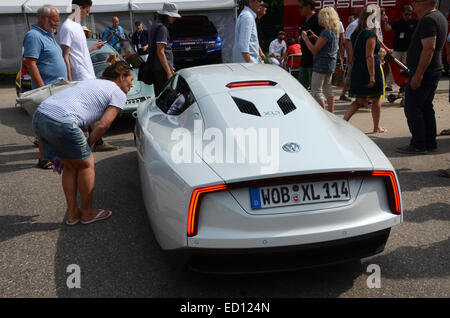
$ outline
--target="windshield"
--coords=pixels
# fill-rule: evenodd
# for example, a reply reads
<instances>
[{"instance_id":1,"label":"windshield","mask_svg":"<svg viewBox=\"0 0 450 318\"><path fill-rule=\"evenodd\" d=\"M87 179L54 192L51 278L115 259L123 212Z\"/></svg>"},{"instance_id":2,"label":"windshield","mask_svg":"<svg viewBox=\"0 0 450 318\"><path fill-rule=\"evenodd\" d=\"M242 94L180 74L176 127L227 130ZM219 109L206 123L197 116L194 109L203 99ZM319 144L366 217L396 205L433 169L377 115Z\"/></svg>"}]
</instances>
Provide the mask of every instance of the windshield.
<instances>
[{"instance_id":1,"label":"windshield","mask_svg":"<svg viewBox=\"0 0 450 318\"><path fill-rule=\"evenodd\" d=\"M214 25L205 17L183 17L175 22L172 27L172 37L192 37L213 36L217 36L217 31Z\"/></svg>"},{"instance_id":2,"label":"windshield","mask_svg":"<svg viewBox=\"0 0 450 318\"><path fill-rule=\"evenodd\" d=\"M91 58L94 68L96 75L100 74L101 75L104 69L109 65L106 61L111 54L115 54L119 56L119 60L125 61L129 64L134 68L137 68L143 61L139 56L134 50L127 39L126 41L122 41L123 52L125 52L124 56L120 55L115 49L108 44L105 44L101 49L92 51L90 53ZM87 39L88 46L92 45L97 41L92 39Z\"/></svg>"}]
</instances>

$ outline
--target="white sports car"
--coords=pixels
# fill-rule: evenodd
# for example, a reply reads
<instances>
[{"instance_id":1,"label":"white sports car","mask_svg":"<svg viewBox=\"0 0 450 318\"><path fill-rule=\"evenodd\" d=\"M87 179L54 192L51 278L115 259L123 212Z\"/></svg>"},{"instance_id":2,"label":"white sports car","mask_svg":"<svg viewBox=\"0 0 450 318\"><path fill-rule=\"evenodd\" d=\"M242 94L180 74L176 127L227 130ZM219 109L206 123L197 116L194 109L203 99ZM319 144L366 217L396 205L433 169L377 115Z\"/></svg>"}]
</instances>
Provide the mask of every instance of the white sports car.
<instances>
[{"instance_id":1,"label":"white sports car","mask_svg":"<svg viewBox=\"0 0 450 318\"><path fill-rule=\"evenodd\" d=\"M161 248L188 257L191 269L216 272L258 272L290 269L327 264L366 257L383 251L390 232L390 228L402 222L402 207L400 189L394 169L382 151L364 134L350 124L321 108L297 80L280 68L272 65L222 64L181 69L168 83L163 92L153 101L140 105L136 113L135 137L143 197L152 229Z\"/></svg>"}]
</instances>

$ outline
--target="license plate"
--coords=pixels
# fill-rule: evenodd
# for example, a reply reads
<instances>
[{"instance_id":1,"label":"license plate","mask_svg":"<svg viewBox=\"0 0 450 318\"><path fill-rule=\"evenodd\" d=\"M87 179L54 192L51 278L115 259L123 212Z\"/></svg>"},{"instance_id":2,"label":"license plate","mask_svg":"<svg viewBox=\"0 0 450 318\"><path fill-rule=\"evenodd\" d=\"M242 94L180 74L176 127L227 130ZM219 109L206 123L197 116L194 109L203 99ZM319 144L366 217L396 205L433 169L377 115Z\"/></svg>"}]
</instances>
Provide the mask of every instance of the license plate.
<instances>
[{"instance_id":1,"label":"license plate","mask_svg":"<svg viewBox=\"0 0 450 318\"><path fill-rule=\"evenodd\" d=\"M260 209L284 206L317 203L336 201L347 201L351 199L350 191L347 178L341 180L323 181L303 183L283 185L262 187L255 187L250 189L251 209Z\"/></svg>"}]
</instances>

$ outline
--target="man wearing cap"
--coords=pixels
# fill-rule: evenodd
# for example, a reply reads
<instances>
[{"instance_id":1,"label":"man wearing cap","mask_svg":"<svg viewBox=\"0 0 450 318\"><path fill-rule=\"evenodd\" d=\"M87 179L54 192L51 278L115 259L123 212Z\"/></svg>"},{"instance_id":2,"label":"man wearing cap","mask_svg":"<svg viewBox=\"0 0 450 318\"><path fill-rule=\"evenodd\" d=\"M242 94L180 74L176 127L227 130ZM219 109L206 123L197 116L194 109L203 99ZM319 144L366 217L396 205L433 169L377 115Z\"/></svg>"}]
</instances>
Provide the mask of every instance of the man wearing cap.
<instances>
[{"instance_id":1,"label":"man wearing cap","mask_svg":"<svg viewBox=\"0 0 450 318\"><path fill-rule=\"evenodd\" d=\"M168 29L169 25L174 23L177 18L181 18L181 16L178 12L178 7L174 4L166 1L163 5L162 10L157 11L158 15L158 19L153 23L149 33L149 43L150 47L149 58L151 62L153 75L155 96L159 95L167 82L174 74L174 60L170 35Z\"/></svg>"},{"instance_id":2,"label":"man wearing cap","mask_svg":"<svg viewBox=\"0 0 450 318\"><path fill-rule=\"evenodd\" d=\"M386 31L394 30L395 33L394 38L394 51L391 55L406 65L406 58L407 52L411 39L413 33L417 25L418 20L412 17L412 13L413 9L411 5L407 5L403 7L402 18L399 19L393 22L390 26L386 15L384 22L385 27ZM387 78L387 87L391 88L392 84L394 81L391 71Z\"/></svg>"},{"instance_id":3,"label":"man wearing cap","mask_svg":"<svg viewBox=\"0 0 450 318\"><path fill-rule=\"evenodd\" d=\"M385 25L386 31L394 30L395 33L394 38L394 51L393 56L398 59L403 63L406 63L406 54L414 31L417 25L418 20L412 17L412 13L413 9L411 5L406 5L403 9L402 18L395 21L390 26L387 19L384 21Z\"/></svg>"},{"instance_id":4,"label":"man wearing cap","mask_svg":"<svg viewBox=\"0 0 450 318\"><path fill-rule=\"evenodd\" d=\"M132 43L135 47L137 53L141 56L144 61L147 61L148 56L149 52L148 37L148 33L147 31L143 29L143 25L140 21L136 21L135 24L136 30L132 35Z\"/></svg>"},{"instance_id":5,"label":"man wearing cap","mask_svg":"<svg viewBox=\"0 0 450 318\"><path fill-rule=\"evenodd\" d=\"M278 34L278 38L274 40L270 43L269 50L269 60L270 64L273 64L278 66L282 66L283 64L283 56L287 49L286 42L284 41L285 37L285 32L283 31L279 31Z\"/></svg>"},{"instance_id":6,"label":"man wearing cap","mask_svg":"<svg viewBox=\"0 0 450 318\"><path fill-rule=\"evenodd\" d=\"M245 7L240 14L236 22L235 29L235 39L233 47L233 62L238 63L260 63L261 60L260 55L260 47L258 38L257 27L255 19L257 18L257 14L261 7L261 1L255 0L244 0Z\"/></svg>"}]
</instances>

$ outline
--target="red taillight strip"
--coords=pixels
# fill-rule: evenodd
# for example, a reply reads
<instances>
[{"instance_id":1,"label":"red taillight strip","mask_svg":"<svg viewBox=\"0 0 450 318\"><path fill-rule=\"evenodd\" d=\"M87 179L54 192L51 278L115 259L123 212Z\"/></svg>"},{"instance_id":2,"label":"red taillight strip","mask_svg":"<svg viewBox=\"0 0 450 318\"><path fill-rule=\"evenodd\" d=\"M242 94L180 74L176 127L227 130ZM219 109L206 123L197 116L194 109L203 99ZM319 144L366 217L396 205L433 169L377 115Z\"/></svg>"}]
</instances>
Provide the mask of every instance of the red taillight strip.
<instances>
[{"instance_id":1,"label":"red taillight strip","mask_svg":"<svg viewBox=\"0 0 450 318\"><path fill-rule=\"evenodd\" d=\"M240 82L233 82L226 85L226 87L231 88L247 87L258 86L273 86L277 85L277 83L272 81L242 81Z\"/></svg>"},{"instance_id":2,"label":"red taillight strip","mask_svg":"<svg viewBox=\"0 0 450 318\"><path fill-rule=\"evenodd\" d=\"M370 174L373 176L384 177L385 179L388 190L391 208L392 213L398 215L402 214L401 213L401 209L400 196L398 184L395 175L393 171L374 171Z\"/></svg>"},{"instance_id":3,"label":"red taillight strip","mask_svg":"<svg viewBox=\"0 0 450 318\"><path fill-rule=\"evenodd\" d=\"M392 214L401 215L401 205L399 187L395 175L393 171L375 171L353 171L333 173L302 175L261 180L256 180L248 182L243 182L228 184L229 185L221 184L194 189L192 193L189 207L187 225L187 234L189 238L197 235L200 204L202 195L206 193L238 188L267 185L273 185L287 183L301 182L307 180L315 180L332 179L346 177L381 177L385 179L388 192L390 205Z\"/></svg>"},{"instance_id":4,"label":"red taillight strip","mask_svg":"<svg viewBox=\"0 0 450 318\"><path fill-rule=\"evenodd\" d=\"M200 206L200 201L203 194L211 192L220 191L227 189L227 185L223 184L216 185L210 186L194 189L193 193L192 193L189 207L187 225L187 233L188 237L191 237L197 235L199 210Z\"/></svg>"}]
</instances>

